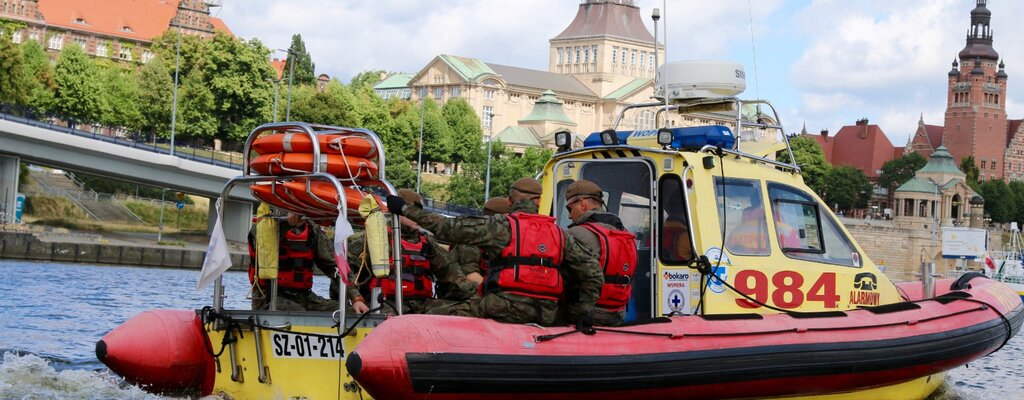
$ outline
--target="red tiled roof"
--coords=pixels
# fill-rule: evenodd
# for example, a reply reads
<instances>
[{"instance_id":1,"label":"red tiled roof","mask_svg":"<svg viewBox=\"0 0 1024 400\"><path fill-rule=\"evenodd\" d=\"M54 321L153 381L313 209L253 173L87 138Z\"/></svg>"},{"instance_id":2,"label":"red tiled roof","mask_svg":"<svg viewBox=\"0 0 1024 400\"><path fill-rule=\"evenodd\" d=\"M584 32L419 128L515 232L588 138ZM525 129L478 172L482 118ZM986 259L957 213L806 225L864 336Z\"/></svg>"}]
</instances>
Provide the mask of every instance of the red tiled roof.
<instances>
[{"instance_id":1,"label":"red tiled roof","mask_svg":"<svg viewBox=\"0 0 1024 400\"><path fill-rule=\"evenodd\" d=\"M162 34L168 27L177 10L177 2L172 0L168 1L152 0L40 0L37 6L46 24L69 29L88 31L106 35L148 41Z\"/></svg>"},{"instance_id":2,"label":"red tiled roof","mask_svg":"<svg viewBox=\"0 0 1024 400\"><path fill-rule=\"evenodd\" d=\"M803 135L813 138L821 146L827 162L831 163L832 153L833 149L834 137L828 136L825 134L805 134Z\"/></svg>"},{"instance_id":3,"label":"red tiled roof","mask_svg":"<svg viewBox=\"0 0 1024 400\"><path fill-rule=\"evenodd\" d=\"M878 125L848 125L840 129L836 134L833 141L833 153L830 161L832 165L844 165L851 166L860 170L869 178L876 178L880 169L885 162L893 159L895 153L893 145Z\"/></svg>"},{"instance_id":4,"label":"red tiled roof","mask_svg":"<svg viewBox=\"0 0 1024 400\"><path fill-rule=\"evenodd\" d=\"M1014 135L1015 135L1024 120L1024 119L1020 119L1016 120L1007 120L1007 147L1009 147Z\"/></svg>"},{"instance_id":5,"label":"red tiled roof","mask_svg":"<svg viewBox=\"0 0 1024 400\"><path fill-rule=\"evenodd\" d=\"M210 21L213 26L215 31L221 31L231 36L234 36L232 31L228 28L226 24L222 19L214 17L210 17Z\"/></svg>"},{"instance_id":6,"label":"red tiled roof","mask_svg":"<svg viewBox=\"0 0 1024 400\"><path fill-rule=\"evenodd\" d=\"M276 74L276 79L280 80L283 76L286 65L286 60L283 60L274 58L270 61L271 67L275 70Z\"/></svg>"},{"instance_id":7,"label":"red tiled roof","mask_svg":"<svg viewBox=\"0 0 1024 400\"><path fill-rule=\"evenodd\" d=\"M942 145L942 140L944 127L937 125L930 125L924 124L925 132L927 135L932 148L936 148Z\"/></svg>"},{"instance_id":8,"label":"red tiled roof","mask_svg":"<svg viewBox=\"0 0 1024 400\"><path fill-rule=\"evenodd\" d=\"M552 40L606 35L635 40L646 43L653 42L654 38L647 28L637 6L616 1L588 1L580 4L577 14L569 26Z\"/></svg>"}]
</instances>

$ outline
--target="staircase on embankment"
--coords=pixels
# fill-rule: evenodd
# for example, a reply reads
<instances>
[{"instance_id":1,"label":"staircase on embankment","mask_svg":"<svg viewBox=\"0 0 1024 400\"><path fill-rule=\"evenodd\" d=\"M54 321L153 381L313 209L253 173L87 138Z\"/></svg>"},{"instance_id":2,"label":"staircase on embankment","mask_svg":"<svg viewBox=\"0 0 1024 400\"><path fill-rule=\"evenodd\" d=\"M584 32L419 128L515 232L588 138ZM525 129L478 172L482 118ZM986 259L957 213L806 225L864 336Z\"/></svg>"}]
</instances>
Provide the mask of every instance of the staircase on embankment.
<instances>
[{"instance_id":1,"label":"staircase on embankment","mask_svg":"<svg viewBox=\"0 0 1024 400\"><path fill-rule=\"evenodd\" d=\"M30 174L31 179L35 184L34 188L30 193L67 198L91 218L103 222L132 223L141 223L141 219L113 197L107 194L100 194L84 187L83 183L76 178L72 173L59 170L31 169Z\"/></svg>"}]
</instances>

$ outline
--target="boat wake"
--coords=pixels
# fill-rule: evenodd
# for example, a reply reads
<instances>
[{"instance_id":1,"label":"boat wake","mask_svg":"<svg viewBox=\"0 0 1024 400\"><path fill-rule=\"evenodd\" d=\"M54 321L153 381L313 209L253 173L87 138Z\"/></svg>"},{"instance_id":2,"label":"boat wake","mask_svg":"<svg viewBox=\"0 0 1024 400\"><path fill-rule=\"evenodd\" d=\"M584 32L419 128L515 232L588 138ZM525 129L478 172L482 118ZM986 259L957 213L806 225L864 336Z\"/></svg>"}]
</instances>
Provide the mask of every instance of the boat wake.
<instances>
[{"instance_id":1,"label":"boat wake","mask_svg":"<svg viewBox=\"0 0 1024 400\"><path fill-rule=\"evenodd\" d=\"M138 387L124 383L121 378L105 370L101 371L78 369L60 369L53 364L60 361L53 362L37 355L24 353L5 352L0 367L0 397L18 399L46 398L75 399L130 399L149 400L172 399L148 393Z\"/></svg>"}]
</instances>

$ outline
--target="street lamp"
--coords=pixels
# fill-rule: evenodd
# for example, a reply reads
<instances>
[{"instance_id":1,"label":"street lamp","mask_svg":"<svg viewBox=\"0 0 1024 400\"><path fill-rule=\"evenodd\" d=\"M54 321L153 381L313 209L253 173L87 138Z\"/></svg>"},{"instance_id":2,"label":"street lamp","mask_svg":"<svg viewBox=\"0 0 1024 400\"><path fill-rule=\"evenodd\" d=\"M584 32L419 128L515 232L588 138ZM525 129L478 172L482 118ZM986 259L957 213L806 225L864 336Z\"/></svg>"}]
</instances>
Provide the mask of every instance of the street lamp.
<instances>
[{"instance_id":1,"label":"street lamp","mask_svg":"<svg viewBox=\"0 0 1024 400\"><path fill-rule=\"evenodd\" d=\"M274 87L275 91L274 91L273 114L273 122L277 122L278 112L279 88L279 84L281 79L272 79L268 78L267 81L274 83Z\"/></svg>"},{"instance_id":2,"label":"street lamp","mask_svg":"<svg viewBox=\"0 0 1024 400\"><path fill-rule=\"evenodd\" d=\"M293 51L289 50L281 49L276 50L284 52L289 55L289 82L287 103L286 110L286 121L290 121L290 107L292 95L293 76L294 66L295 59L297 55Z\"/></svg>"},{"instance_id":3,"label":"street lamp","mask_svg":"<svg viewBox=\"0 0 1024 400\"><path fill-rule=\"evenodd\" d=\"M421 174L423 170L422 164L423 148L424 115L425 101L424 99L426 94L424 86L420 86L418 94L420 98L420 128L418 146L416 192L419 193L421 185Z\"/></svg>"},{"instance_id":4,"label":"street lamp","mask_svg":"<svg viewBox=\"0 0 1024 400\"><path fill-rule=\"evenodd\" d=\"M485 184L484 202L488 201L490 194L490 179L491 153L493 138L494 117L495 115L492 110L487 110L486 113L489 123L489 134L487 150L486 175Z\"/></svg>"},{"instance_id":5,"label":"street lamp","mask_svg":"<svg viewBox=\"0 0 1024 400\"><path fill-rule=\"evenodd\" d=\"M170 152L169 154L173 156L175 151L175 136L176 122L177 96L179 81L179 68L180 50L182 37L180 20L176 20L177 32L177 39L175 57L175 67L174 82L172 94L172 116L170 136ZM181 3L179 3L179 14L181 7ZM176 19L181 18L176 15Z\"/></svg>"}]
</instances>

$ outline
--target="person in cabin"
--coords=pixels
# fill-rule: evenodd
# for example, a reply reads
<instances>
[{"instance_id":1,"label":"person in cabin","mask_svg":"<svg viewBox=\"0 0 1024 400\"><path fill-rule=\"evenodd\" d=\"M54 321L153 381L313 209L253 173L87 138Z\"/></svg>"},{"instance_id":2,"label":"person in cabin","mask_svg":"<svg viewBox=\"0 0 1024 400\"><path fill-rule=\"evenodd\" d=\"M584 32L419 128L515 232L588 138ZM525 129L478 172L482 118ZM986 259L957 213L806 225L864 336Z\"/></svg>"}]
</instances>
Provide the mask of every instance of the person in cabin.
<instances>
[{"instance_id":1,"label":"person in cabin","mask_svg":"<svg viewBox=\"0 0 1024 400\"><path fill-rule=\"evenodd\" d=\"M387 196L387 202L390 212L408 217L436 235L438 239L449 243L479 247L490 265L482 287L482 296L432 309L429 313L481 317L511 323L535 323L548 326L554 324L559 300L563 294L563 274L579 281L579 293L576 303L566 306L567 319L576 321L578 327L590 327L593 323L593 308L599 296L603 280L595 254L556 224L554 218L537 214L542 189L540 183L531 178L522 178L513 183L509 190L510 213L506 215L450 218L409 205L401 196Z\"/></svg>"},{"instance_id":2,"label":"person in cabin","mask_svg":"<svg viewBox=\"0 0 1024 400\"><path fill-rule=\"evenodd\" d=\"M288 213L286 219L279 222L278 243L278 296L275 309L285 311L333 311L339 309L337 267L332 249L333 245L318 227L295 213ZM256 269L257 245L256 234L255 224L247 237L250 255L249 280L253 285L252 310L268 310L270 305L270 285L268 281L256 278ZM325 299L312 291L314 266L331 278L330 299ZM366 303L355 286L350 285L346 288L353 312L362 313L368 310Z\"/></svg>"},{"instance_id":3,"label":"person in cabin","mask_svg":"<svg viewBox=\"0 0 1024 400\"><path fill-rule=\"evenodd\" d=\"M568 233L599 255L599 271L604 275L604 284L594 310L594 322L599 325L618 326L624 322L626 306L630 300L632 276L637 264L637 245L635 235L627 231L619 217L606 211L602 190L596 183L581 179L569 185L565 192L565 204L571 220ZM574 304L577 292L573 280L567 280L565 298L566 304Z\"/></svg>"},{"instance_id":4,"label":"person in cabin","mask_svg":"<svg viewBox=\"0 0 1024 400\"><path fill-rule=\"evenodd\" d=\"M467 279L477 285L483 284L483 277L487 274L488 268L487 260L482 257L480 248L474 246L459 244L453 244L449 250L452 260ZM483 209L484 216L501 215L508 214L511 208L508 198L504 197L493 197L485 202ZM475 289L469 295L476 294Z\"/></svg>"},{"instance_id":5,"label":"person in cabin","mask_svg":"<svg viewBox=\"0 0 1024 400\"><path fill-rule=\"evenodd\" d=\"M461 282L445 285L449 280L450 261L445 250L431 235L410 219L401 216L401 236L403 280L403 313L422 313L435 305L437 284L472 292L476 287L468 282ZM393 315L397 313L393 302L396 293L394 268L392 264L390 275L383 278L369 277L368 287L371 291L375 288L380 288L380 294L385 314ZM348 237L348 262L359 271L367 271L366 262L369 251L363 231ZM409 189L400 189L397 194L413 207L422 208L423 198L417 193Z\"/></svg>"}]
</instances>

